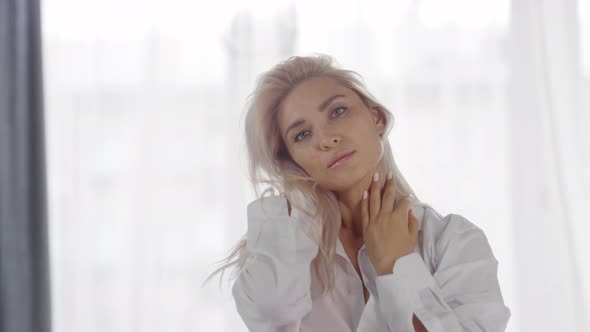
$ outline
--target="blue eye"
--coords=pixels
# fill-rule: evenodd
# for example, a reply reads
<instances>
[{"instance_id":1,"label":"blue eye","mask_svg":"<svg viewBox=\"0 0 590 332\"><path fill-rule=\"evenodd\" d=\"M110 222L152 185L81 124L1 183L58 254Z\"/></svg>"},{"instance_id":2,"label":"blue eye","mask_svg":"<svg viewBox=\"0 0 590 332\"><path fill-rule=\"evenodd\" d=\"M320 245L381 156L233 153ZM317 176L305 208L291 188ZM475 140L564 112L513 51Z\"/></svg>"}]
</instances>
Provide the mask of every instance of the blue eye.
<instances>
[{"instance_id":1,"label":"blue eye","mask_svg":"<svg viewBox=\"0 0 590 332\"><path fill-rule=\"evenodd\" d=\"M337 107L332 110L331 114L338 114L334 117L338 117L341 115L346 112L347 108L345 107ZM308 131L301 131L303 132L298 133L295 137L294 141L297 142L301 140L299 139L300 135ZM340 109L344 111L340 112L334 112ZM335 118L333 117L332 117L330 118Z\"/></svg>"},{"instance_id":2,"label":"blue eye","mask_svg":"<svg viewBox=\"0 0 590 332\"><path fill-rule=\"evenodd\" d=\"M345 113L347 108L345 107L336 107L332 112L332 114L337 113L335 112L334 111L341 109L345 111L338 113L338 115Z\"/></svg>"},{"instance_id":3,"label":"blue eye","mask_svg":"<svg viewBox=\"0 0 590 332\"><path fill-rule=\"evenodd\" d=\"M304 131L302 132L301 132L295 136L295 137L294 141L297 142L300 140L298 139L302 133L306 132Z\"/></svg>"}]
</instances>

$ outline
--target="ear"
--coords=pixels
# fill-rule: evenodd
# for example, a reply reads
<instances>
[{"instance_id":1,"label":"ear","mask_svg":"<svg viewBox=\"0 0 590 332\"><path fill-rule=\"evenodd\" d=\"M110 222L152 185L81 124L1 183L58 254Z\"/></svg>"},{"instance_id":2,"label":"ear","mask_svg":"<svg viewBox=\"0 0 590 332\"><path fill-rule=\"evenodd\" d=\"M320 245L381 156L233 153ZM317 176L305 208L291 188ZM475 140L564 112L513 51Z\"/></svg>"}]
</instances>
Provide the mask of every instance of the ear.
<instances>
[{"instance_id":1,"label":"ear","mask_svg":"<svg viewBox=\"0 0 590 332\"><path fill-rule=\"evenodd\" d=\"M377 128L380 135L381 136L384 131L386 122L386 117L385 119L384 113L380 108L379 106L374 105L370 107L369 108L369 109L373 118L374 123Z\"/></svg>"}]
</instances>

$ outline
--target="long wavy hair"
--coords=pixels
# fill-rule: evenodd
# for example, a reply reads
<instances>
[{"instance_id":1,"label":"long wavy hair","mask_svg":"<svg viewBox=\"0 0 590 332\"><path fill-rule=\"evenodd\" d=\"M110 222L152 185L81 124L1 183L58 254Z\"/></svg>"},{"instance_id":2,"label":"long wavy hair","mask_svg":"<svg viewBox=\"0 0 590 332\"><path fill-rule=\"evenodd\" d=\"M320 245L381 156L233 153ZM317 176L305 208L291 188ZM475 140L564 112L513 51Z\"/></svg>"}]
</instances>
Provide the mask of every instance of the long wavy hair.
<instances>
[{"instance_id":1,"label":"long wavy hair","mask_svg":"<svg viewBox=\"0 0 590 332\"><path fill-rule=\"evenodd\" d=\"M336 245L341 223L341 214L335 193L319 186L290 156L280 134L277 117L279 105L292 89L300 83L310 78L323 77L332 78L354 91L368 107L377 107L386 119L385 129L381 137L382 159L386 174L391 170L396 181L396 197L403 198L410 195L414 196L414 204L423 204L411 188L397 167L387 138L394 124L394 115L374 97L366 88L361 75L354 71L342 69L331 56L316 53L311 56L293 56L277 64L258 77L255 90L248 96L246 105L245 134L248 157L248 168L250 180L257 198L262 198L268 192L275 194L275 190L282 196L286 197L292 208L301 213L301 222L309 223L310 236L318 243L318 253L312 263L313 269L321 284L322 294L334 289L334 275L333 268ZM245 263L248 253L246 245L247 233L233 248L228 256L219 262L224 264L214 271L204 283L221 271L220 283L226 269L234 265L233 279L238 275ZM266 186L265 190L260 192L260 186Z\"/></svg>"}]
</instances>

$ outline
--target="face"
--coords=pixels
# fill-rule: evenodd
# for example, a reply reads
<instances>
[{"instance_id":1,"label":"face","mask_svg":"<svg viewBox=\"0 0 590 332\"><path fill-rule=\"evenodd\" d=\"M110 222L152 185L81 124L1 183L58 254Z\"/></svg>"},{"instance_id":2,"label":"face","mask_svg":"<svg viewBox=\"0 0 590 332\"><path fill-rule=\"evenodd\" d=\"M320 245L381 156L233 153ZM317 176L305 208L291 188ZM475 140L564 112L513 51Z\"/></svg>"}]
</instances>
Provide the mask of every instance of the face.
<instances>
[{"instance_id":1,"label":"face","mask_svg":"<svg viewBox=\"0 0 590 332\"><path fill-rule=\"evenodd\" d=\"M288 94L279 107L278 120L281 134L291 158L300 166L323 188L337 192L342 192L354 185L377 167L381 150L379 141L385 125L381 112L375 107L368 107L354 91L331 78L322 77L309 79L300 83ZM334 156L348 150L355 151L348 160L330 169L327 165Z\"/></svg>"}]
</instances>

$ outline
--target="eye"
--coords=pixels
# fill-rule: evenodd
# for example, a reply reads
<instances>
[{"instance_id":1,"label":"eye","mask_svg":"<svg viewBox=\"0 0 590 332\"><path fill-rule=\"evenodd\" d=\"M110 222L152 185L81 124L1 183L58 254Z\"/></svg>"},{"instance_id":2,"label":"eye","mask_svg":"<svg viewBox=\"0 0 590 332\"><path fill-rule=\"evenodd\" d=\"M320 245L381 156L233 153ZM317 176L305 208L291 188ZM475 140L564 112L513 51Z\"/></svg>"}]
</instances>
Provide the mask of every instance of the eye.
<instances>
[{"instance_id":1,"label":"eye","mask_svg":"<svg viewBox=\"0 0 590 332\"><path fill-rule=\"evenodd\" d=\"M342 110L344 111L338 113L338 115L338 116L346 112L347 108L345 107L336 107L332 112L332 114L334 114L338 112L334 112L341 109Z\"/></svg>"},{"instance_id":2,"label":"eye","mask_svg":"<svg viewBox=\"0 0 590 332\"><path fill-rule=\"evenodd\" d=\"M295 136L295 142L297 142L301 139L298 138L302 136L300 135L304 133L308 131L303 131L301 132Z\"/></svg>"},{"instance_id":3,"label":"eye","mask_svg":"<svg viewBox=\"0 0 590 332\"><path fill-rule=\"evenodd\" d=\"M345 107L340 106L335 108L334 108L331 113L332 114L338 114L334 117L330 117L333 118L338 117L347 111L347 108ZM300 141L301 134L302 134L309 131L302 131L295 136L294 141L296 142ZM340 112L335 112L339 110L343 110ZM303 138L305 137L304 135Z\"/></svg>"}]
</instances>

